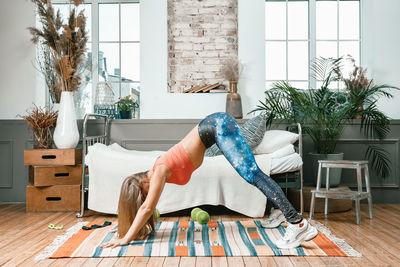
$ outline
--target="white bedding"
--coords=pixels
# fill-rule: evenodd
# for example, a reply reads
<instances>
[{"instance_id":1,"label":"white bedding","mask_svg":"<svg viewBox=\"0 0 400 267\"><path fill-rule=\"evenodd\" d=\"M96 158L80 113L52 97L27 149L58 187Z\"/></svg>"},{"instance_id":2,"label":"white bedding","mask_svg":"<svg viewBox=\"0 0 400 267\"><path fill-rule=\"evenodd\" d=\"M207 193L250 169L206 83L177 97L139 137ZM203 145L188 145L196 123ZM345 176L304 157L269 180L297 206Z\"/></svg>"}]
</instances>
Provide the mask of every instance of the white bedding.
<instances>
[{"instance_id":1,"label":"white bedding","mask_svg":"<svg viewBox=\"0 0 400 267\"><path fill-rule=\"evenodd\" d=\"M266 197L255 187L249 184L237 174L225 158L222 156L206 157L201 167L194 172L189 182L183 186L167 183L162 194L157 207L161 214L207 204L212 205L221 205L250 217L260 217L264 215L266 203ZM123 180L130 174L151 169L155 160L164 151L139 151L127 150L116 144L108 146L96 144L90 147L86 160L89 170L89 187L88 208L100 212L116 214L120 189ZM301 159L297 154L293 153L283 158L276 159L267 154L255 156L257 163L264 172L268 174L285 172L294 167L301 168Z\"/></svg>"},{"instance_id":2,"label":"white bedding","mask_svg":"<svg viewBox=\"0 0 400 267\"><path fill-rule=\"evenodd\" d=\"M271 175L276 174L288 172L292 172L301 169L303 163L302 159L299 154L295 153L290 154L284 157L276 158L272 158L271 161L271 169L270 173Z\"/></svg>"}]
</instances>

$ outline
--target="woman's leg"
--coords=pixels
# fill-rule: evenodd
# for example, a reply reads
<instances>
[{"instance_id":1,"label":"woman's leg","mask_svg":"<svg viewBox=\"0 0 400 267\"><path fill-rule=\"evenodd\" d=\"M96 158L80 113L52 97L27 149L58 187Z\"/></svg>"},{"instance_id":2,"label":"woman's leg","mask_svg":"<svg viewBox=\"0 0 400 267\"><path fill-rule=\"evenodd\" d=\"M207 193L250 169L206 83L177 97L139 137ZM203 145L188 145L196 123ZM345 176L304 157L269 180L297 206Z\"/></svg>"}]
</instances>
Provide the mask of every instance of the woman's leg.
<instances>
[{"instance_id":1,"label":"woman's leg","mask_svg":"<svg viewBox=\"0 0 400 267\"><path fill-rule=\"evenodd\" d=\"M239 174L242 177L248 182L256 187L264 193L273 204L281 209L287 221L291 223L295 223L300 221L301 217L296 211L287 199L279 185L267 175L261 171L256 162L250 147L240 132L239 127L235 119L226 113L214 113L199 123L199 135L204 144L207 148L216 143L223 154Z\"/></svg>"}]
</instances>

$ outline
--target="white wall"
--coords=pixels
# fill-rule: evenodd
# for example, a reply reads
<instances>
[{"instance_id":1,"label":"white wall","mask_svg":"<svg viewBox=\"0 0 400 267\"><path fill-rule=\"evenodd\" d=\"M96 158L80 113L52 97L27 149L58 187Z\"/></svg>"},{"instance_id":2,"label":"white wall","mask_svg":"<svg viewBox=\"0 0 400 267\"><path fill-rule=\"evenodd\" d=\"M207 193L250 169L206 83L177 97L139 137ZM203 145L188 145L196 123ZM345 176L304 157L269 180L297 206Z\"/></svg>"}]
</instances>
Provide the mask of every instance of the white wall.
<instances>
[{"instance_id":1,"label":"white wall","mask_svg":"<svg viewBox=\"0 0 400 267\"><path fill-rule=\"evenodd\" d=\"M185 94L167 94L167 0L146 0L141 2L141 43L142 103L141 118L201 118L210 113L225 110L225 94L203 94L199 95ZM42 106L45 102L45 95L42 88L35 89L37 73L32 64L34 57L34 47L30 41L30 36L26 28L35 24L34 7L28 0L16 0L12 1L0 1L0 119L14 119L16 114L21 114L34 102ZM400 87L400 32L398 28L400 24L400 0L363 0L362 5L362 62L377 83L387 83ZM242 97L244 114L253 109L263 97L264 87L265 60L264 41L264 0L238 0L239 42L239 58L245 66L242 80L239 85L239 92ZM400 92L396 92L396 99L382 102L380 106L391 118L400 119Z\"/></svg>"},{"instance_id":2,"label":"white wall","mask_svg":"<svg viewBox=\"0 0 400 267\"><path fill-rule=\"evenodd\" d=\"M250 1L246 0L238 0L238 56L239 60L244 66L242 77L239 82L239 92L242 98L243 112L246 114L258 106L258 101L264 99L265 83L265 4L264 0L254 0Z\"/></svg>"},{"instance_id":3,"label":"white wall","mask_svg":"<svg viewBox=\"0 0 400 267\"><path fill-rule=\"evenodd\" d=\"M0 119L14 119L17 114L23 114L26 109L31 106L34 101L40 105L45 102L44 91L37 93L36 88L36 72L33 66L33 61L35 57L35 51L34 47L30 41L30 34L26 28L35 24L34 6L30 1L24 0L17 0L13 1L0 1Z\"/></svg>"},{"instance_id":4,"label":"white wall","mask_svg":"<svg viewBox=\"0 0 400 267\"><path fill-rule=\"evenodd\" d=\"M400 28L400 0L365 0L361 2L362 12L362 45L361 49L362 53L361 57L362 65L368 69L368 75L373 78L376 84L388 84L400 88ZM395 97L392 99L383 99L378 102L379 108L393 119L400 119L400 90L391 90Z\"/></svg>"}]
</instances>

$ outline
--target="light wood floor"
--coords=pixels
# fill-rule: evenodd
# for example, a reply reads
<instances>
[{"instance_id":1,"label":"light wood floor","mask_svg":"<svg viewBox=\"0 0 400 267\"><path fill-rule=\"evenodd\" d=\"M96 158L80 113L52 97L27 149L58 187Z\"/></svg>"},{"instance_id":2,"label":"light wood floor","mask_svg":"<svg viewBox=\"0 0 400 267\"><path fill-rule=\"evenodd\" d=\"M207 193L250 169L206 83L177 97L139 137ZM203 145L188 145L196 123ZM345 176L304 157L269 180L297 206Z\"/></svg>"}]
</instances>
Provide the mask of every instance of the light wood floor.
<instances>
[{"instance_id":1,"label":"light wood floor","mask_svg":"<svg viewBox=\"0 0 400 267\"><path fill-rule=\"evenodd\" d=\"M362 222L360 226L355 225L355 215L352 211L344 213L330 214L328 220L324 220L323 214L317 213L315 219L329 227L336 236L344 239L357 250L363 254L363 258L339 257L197 257L135 257L113 258L83 258L47 260L35 262L34 257L38 254L58 235L63 234L65 230L59 231L48 229L48 224L64 225L64 229L68 228L80 220L75 218L75 213L71 212L36 213L26 213L24 204L0 204L0 266L7 266L150 266L165 266L169 267L180 266L232 266L236 267L245 266L400 266L400 205L389 204L381 205L374 205L374 220L368 220L367 205L362 205ZM82 220L88 221L93 220L116 220L115 216L91 213ZM212 220L244 220L249 218L237 215L224 215L212 216ZM160 220L188 220L190 216L185 217L165 217Z\"/></svg>"}]
</instances>

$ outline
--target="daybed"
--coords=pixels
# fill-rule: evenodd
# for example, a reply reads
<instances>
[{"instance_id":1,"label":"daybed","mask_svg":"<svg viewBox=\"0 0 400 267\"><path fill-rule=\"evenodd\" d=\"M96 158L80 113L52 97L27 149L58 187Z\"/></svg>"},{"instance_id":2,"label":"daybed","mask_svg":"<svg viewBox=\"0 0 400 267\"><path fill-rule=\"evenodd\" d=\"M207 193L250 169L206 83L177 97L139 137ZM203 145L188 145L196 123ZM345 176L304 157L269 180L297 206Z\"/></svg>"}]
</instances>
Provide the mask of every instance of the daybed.
<instances>
[{"instance_id":1,"label":"daybed","mask_svg":"<svg viewBox=\"0 0 400 267\"><path fill-rule=\"evenodd\" d=\"M84 118L83 131L83 165L88 167L89 175L82 171L82 188L81 211L76 215L81 218L84 214L84 207L87 191L88 209L105 213L116 214L120 189L123 180L130 174L151 169L155 159L164 151L140 151L128 150L117 144L107 145L108 135L108 121L106 117L94 114L89 114ZM161 196L157 208L161 214L172 212L201 205L221 205L250 217L262 217L265 212L267 198L256 188L249 184L237 174L224 157L221 155L213 157L205 157L203 165L194 172L188 184L181 186L167 183ZM302 190L302 161L301 154L302 142L300 125L297 125L299 133L298 153L290 152L255 155L257 163L264 172L271 175L284 188L292 187ZM87 121L90 116L101 117L105 119L104 135L99 136L87 136ZM300 201L302 204L302 193Z\"/></svg>"}]
</instances>

